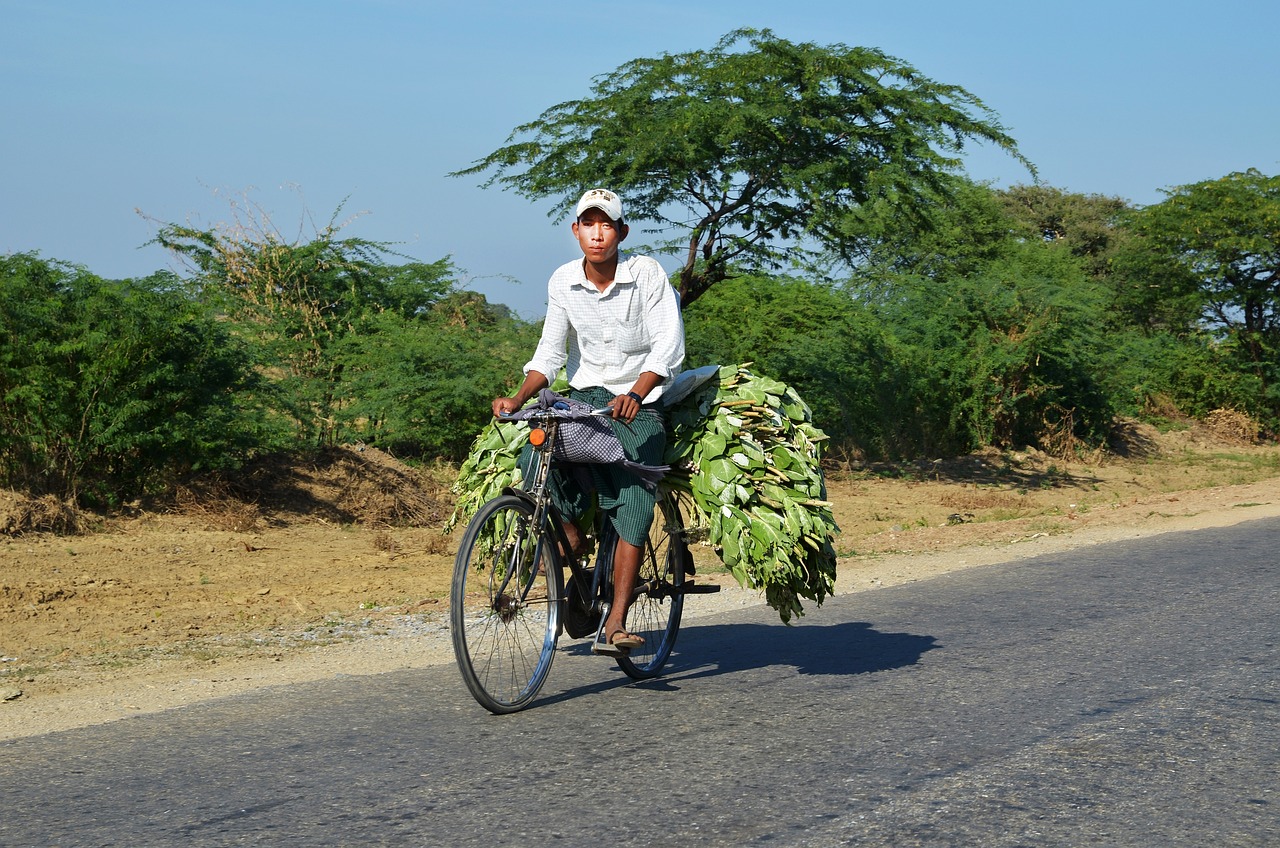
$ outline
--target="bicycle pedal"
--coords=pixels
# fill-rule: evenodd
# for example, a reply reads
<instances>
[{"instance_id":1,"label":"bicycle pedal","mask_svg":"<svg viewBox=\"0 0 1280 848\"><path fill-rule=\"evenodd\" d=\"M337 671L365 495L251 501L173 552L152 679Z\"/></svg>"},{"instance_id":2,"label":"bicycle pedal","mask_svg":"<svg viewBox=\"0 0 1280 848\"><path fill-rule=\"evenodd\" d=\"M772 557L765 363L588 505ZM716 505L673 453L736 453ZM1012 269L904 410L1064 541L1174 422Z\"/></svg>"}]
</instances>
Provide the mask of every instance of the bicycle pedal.
<instances>
[{"instance_id":1,"label":"bicycle pedal","mask_svg":"<svg viewBox=\"0 0 1280 848\"><path fill-rule=\"evenodd\" d=\"M722 588L719 584L696 584L689 580L680 587L683 594L711 594L720 592Z\"/></svg>"},{"instance_id":2,"label":"bicycle pedal","mask_svg":"<svg viewBox=\"0 0 1280 848\"><path fill-rule=\"evenodd\" d=\"M604 642L592 640L591 648L591 652L596 655L616 657L623 656L627 656L629 652L622 648Z\"/></svg>"}]
</instances>

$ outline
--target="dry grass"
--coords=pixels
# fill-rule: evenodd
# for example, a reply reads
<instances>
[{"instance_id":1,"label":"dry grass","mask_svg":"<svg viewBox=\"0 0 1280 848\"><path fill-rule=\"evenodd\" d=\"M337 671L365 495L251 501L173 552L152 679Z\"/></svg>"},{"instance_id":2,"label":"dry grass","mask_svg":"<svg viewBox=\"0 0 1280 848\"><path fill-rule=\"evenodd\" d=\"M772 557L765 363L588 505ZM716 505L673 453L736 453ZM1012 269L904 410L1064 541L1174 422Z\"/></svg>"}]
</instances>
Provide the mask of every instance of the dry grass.
<instances>
[{"instance_id":1,"label":"dry grass","mask_svg":"<svg viewBox=\"0 0 1280 848\"><path fill-rule=\"evenodd\" d=\"M1206 416L1204 424L1217 439L1231 444L1246 445L1257 444L1261 429L1259 423L1240 410L1219 408L1212 411Z\"/></svg>"},{"instance_id":2,"label":"dry grass","mask_svg":"<svg viewBox=\"0 0 1280 848\"><path fill-rule=\"evenodd\" d=\"M974 489L972 490L951 491L943 492L938 499L938 505L959 511L964 510L971 511L993 509L1013 509L1024 505L1025 498L1013 492Z\"/></svg>"},{"instance_id":3,"label":"dry grass","mask_svg":"<svg viewBox=\"0 0 1280 848\"><path fill-rule=\"evenodd\" d=\"M32 496L7 490L0 490L0 535L17 536L29 533L51 533L61 535L73 535L81 531L80 515L75 506L52 495Z\"/></svg>"},{"instance_id":4,"label":"dry grass","mask_svg":"<svg viewBox=\"0 0 1280 848\"><path fill-rule=\"evenodd\" d=\"M447 487L430 474L405 465L381 450L360 446L326 448L311 455L286 454L260 458L236 473L209 475L190 481L179 489L173 505L178 512L201 517L209 529L249 531L305 515L336 524L358 524L371 527L422 527L439 523L447 508Z\"/></svg>"}]
</instances>

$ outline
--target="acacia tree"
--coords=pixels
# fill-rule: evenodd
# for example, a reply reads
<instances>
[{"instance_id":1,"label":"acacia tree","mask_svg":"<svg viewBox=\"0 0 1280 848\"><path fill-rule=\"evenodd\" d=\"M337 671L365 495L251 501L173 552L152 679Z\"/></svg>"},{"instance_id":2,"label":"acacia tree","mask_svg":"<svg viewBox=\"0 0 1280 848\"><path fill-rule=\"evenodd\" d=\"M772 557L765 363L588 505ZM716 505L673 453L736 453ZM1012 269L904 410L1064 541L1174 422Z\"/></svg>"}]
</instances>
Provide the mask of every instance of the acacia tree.
<instances>
[{"instance_id":1,"label":"acacia tree","mask_svg":"<svg viewBox=\"0 0 1280 848\"><path fill-rule=\"evenodd\" d=\"M1066 250L1081 260L1084 270L1097 280L1108 276L1110 259L1128 233L1119 224L1122 215L1132 207L1122 198L1097 194L1079 194L1044 185L1016 185L995 193L1005 209L1017 221L1026 237L1039 239L1050 245Z\"/></svg>"},{"instance_id":2,"label":"acacia tree","mask_svg":"<svg viewBox=\"0 0 1280 848\"><path fill-rule=\"evenodd\" d=\"M1269 177L1254 169L1168 190L1166 200L1135 212L1129 224L1132 237L1116 264L1126 279L1130 308L1184 323L1199 322L1217 332L1240 351L1253 370L1273 385L1280 384L1275 358L1280 350L1280 176Z\"/></svg>"},{"instance_id":3,"label":"acacia tree","mask_svg":"<svg viewBox=\"0 0 1280 848\"><path fill-rule=\"evenodd\" d=\"M859 257L868 237L860 219L864 205L887 205L905 218L921 219L951 187L946 178L961 169L959 155L968 141L991 143L1029 166L990 109L964 88L932 81L901 61L872 48L794 43L765 30L741 29L728 33L712 49L633 60L594 80L590 97L554 105L531 122L516 127L504 146L452 176L490 173L484 187L497 183L531 199L554 198L562 211L586 188L604 184L626 194L628 216L680 234L657 248L684 256L677 283L686 306L735 268L780 268L800 257L815 258L820 253L848 262Z\"/></svg>"}]
</instances>

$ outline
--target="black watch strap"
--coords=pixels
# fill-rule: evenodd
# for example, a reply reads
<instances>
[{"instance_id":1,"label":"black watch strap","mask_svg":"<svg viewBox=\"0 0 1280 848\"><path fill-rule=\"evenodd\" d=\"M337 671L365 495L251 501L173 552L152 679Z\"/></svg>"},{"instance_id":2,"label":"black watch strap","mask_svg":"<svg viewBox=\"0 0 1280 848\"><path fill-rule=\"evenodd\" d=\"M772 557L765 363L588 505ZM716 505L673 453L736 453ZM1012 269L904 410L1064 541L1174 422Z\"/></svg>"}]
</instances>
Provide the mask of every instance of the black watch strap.
<instances>
[{"instance_id":1,"label":"black watch strap","mask_svg":"<svg viewBox=\"0 0 1280 848\"><path fill-rule=\"evenodd\" d=\"M634 391L630 391L626 393L628 397L631 397L639 403L643 405L644 401L643 397Z\"/></svg>"}]
</instances>

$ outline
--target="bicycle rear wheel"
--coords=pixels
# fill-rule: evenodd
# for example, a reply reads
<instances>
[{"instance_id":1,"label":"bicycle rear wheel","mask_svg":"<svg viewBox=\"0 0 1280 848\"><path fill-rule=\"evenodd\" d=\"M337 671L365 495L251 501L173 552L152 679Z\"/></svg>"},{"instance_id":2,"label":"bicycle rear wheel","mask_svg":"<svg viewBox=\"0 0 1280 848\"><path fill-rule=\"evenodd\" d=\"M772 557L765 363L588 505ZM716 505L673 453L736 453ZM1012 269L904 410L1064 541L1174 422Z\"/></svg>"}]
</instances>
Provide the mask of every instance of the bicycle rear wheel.
<instances>
[{"instance_id":1,"label":"bicycle rear wheel","mask_svg":"<svg viewBox=\"0 0 1280 848\"><path fill-rule=\"evenodd\" d=\"M467 526L456 557L452 586L450 617L453 644L459 670L472 696L492 713L510 713L524 708L534 699L545 680L553 663L560 618L560 572L548 537L544 542L533 520L533 506L523 498L507 494L485 503Z\"/></svg>"},{"instance_id":2,"label":"bicycle rear wheel","mask_svg":"<svg viewBox=\"0 0 1280 848\"><path fill-rule=\"evenodd\" d=\"M632 679L649 679L657 676L668 659L678 634L684 599L683 591L687 546L683 533L683 520L674 498L667 496L658 499L655 515L642 556L637 584L642 590L629 609L627 617L627 629L645 639L644 645L617 659L619 667Z\"/></svg>"}]
</instances>

